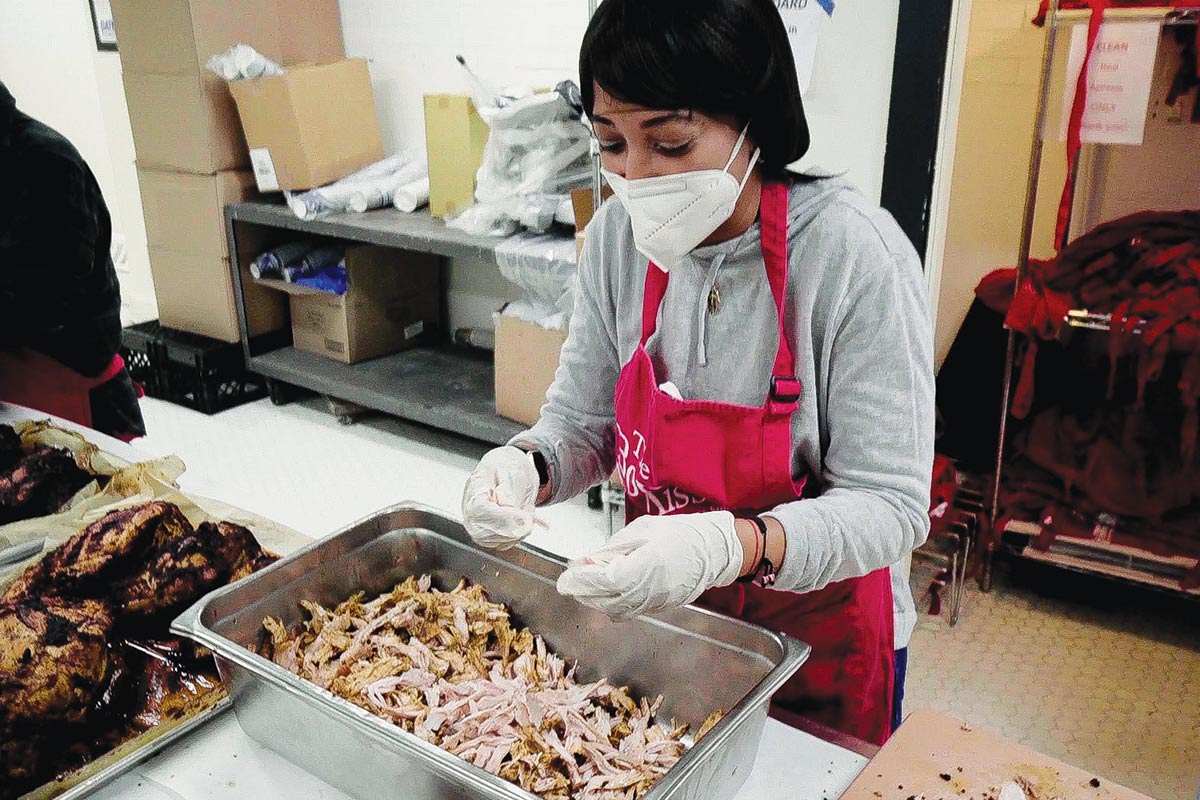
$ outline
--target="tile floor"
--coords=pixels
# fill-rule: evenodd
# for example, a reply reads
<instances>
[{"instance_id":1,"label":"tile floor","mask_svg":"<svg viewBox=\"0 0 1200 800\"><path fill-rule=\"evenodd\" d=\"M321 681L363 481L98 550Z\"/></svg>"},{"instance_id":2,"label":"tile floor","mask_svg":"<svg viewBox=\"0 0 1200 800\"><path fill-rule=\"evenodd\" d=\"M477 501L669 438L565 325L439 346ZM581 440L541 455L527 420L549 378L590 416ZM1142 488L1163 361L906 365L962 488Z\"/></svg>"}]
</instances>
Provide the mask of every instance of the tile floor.
<instances>
[{"instance_id":1,"label":"tile floor","mask_svg":"<svg viewBox=\"0 0 1200 800\"><path fill-rule=\"evenodd\" d=\"M970 588L959 624L951 629L943 617L923 616L913 637L907 707L935 707L1162 800L1194 800L1200 778L1200 607L1112 589L1108 583L1082 585L1053 575L1035 584L1019 571L1004 570L990 595ZM149 433L137 446L156 454L178 453L189 464L184 487L199 493L209 492L317 537L393 503L414 499L457 516L463 479L486 447L382 417L341 427L317 399L278 408L264 400L211 417L149 399L144 404ZM536 533L533 543L568 556L585 551L603 539L606 519L579 500L543 512L550 529ZM1033 585L1058 587L1050 596L1034 590Z\"/></svg>"},{"instance_id":2,"label":"tile floor","mask_svg":"<svg viewBox=\"0 0 1200 800\"><path fill-rule=\"evenodd\" d=\"M1194 800L1200 784L1200 605L1052 571L1016 566L999 571L993 592L984 595L971 583L957 627L950 628L942 617L922 615L911 643L907 707L933 707L1161 800Z\"/></svg>"}]
</instances>

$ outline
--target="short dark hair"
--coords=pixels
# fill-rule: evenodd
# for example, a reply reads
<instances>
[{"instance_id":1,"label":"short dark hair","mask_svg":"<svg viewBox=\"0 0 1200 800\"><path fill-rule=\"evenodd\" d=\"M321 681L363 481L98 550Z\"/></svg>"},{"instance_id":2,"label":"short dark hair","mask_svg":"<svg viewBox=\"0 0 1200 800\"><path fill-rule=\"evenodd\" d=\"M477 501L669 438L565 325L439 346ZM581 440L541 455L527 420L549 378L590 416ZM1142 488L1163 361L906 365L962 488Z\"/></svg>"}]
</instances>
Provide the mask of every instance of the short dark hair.
<instances>
[{"instance_id":1,"label":"short dark hair","mask_svg":"<svg viewBox=\"0 0 1200 800\"><path fill-rule=\"evenodd\" d=\"M716 116L733 114L740 124L750 123L749 137L759 146L764 173L778 175L807 152L810 139L790 43L780 14L772 0L603 0L587 28L581 48L579 68L584 108L591 117L595 99L593 81L618 100L662 110L689 109Z\"/></svg>"}]
</instances>

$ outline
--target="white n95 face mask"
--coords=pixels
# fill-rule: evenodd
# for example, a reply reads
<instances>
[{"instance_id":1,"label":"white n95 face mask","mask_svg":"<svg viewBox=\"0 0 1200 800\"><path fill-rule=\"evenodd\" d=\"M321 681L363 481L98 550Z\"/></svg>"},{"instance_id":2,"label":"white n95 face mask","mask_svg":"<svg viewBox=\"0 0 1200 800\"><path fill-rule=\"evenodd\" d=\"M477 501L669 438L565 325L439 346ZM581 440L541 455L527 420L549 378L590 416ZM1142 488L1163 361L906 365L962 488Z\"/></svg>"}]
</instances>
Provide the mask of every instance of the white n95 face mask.
<instances>
[{"instance_id":1,"label":"white n95 face mask","mask_svg":"<svg viewBox=\"0 0 1200 800\"><path fill-rule=\"evenodd\" d=\"M606 170L601 171L617 197L630 215L635 243L639 251L665 272L669 271L732 216L739 198L760 155L758 148L754 151L745 174L740 182L727 171L741 149L748 130L748 124L742 131L724 168L701 170L630 180Z\"/></svg>"}]
</instances>

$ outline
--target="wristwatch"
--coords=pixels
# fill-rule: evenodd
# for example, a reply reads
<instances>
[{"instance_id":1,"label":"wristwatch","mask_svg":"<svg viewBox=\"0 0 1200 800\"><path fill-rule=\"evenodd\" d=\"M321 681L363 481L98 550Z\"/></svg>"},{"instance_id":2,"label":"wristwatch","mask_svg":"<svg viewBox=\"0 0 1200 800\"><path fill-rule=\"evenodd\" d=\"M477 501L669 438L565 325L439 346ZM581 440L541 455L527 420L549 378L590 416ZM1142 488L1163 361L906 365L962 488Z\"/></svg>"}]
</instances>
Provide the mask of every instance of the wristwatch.
<instances>
[{"instance_id":1,"label":"wristwatch","mask_svg":"<svg viewBox=\"0 0 1200 800\"><path fill-rule=\"evenodd\" d=\"M768 529L764 520L758 516L748 518L758 529L760 535L756 541L755 564L750 573L738 579L739 582L747 583L763 588L769 588L775 584L777 576L776 568L767 555L767 537Z\"/></svg>"},{"instance_id":2,"label":"wristwatch","mask_svg":"<svg viewBox=\"0 0 1200 800\"><path fill-rule=\"evenodd\" d=\"M549 482L549 476L548 467L545 458L538 450L528 449L522 447L518 447L530 455L534 463L539 479L539 487L545 487Z\"/></svg>"}]
</instances>

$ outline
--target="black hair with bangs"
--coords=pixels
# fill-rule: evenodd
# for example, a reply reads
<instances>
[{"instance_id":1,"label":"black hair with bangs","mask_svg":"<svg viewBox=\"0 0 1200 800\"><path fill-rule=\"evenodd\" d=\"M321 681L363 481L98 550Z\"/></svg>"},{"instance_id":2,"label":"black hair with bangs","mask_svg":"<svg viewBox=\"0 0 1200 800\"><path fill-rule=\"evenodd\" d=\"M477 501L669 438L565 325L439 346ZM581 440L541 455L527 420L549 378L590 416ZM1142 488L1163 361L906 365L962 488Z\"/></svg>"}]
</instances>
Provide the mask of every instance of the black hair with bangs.
<instances>
[{"instance_id":1,"label":"black hair with bangs","mask_svg":"<svg viewBox=\"0 0 1200 800\"><path fill-rule=\"evenodd\" d=\"M710 115L733 115L741 126L750 121L749 136L760 149L763 173L776 178L807 151L810 139L790 43L780 14L772 0L603 0L589 25L581 47L579 69L585 112L591 117L596 96L593 81L618 100L658 110L694 110Z\"/></svg>"}]
</instances>

